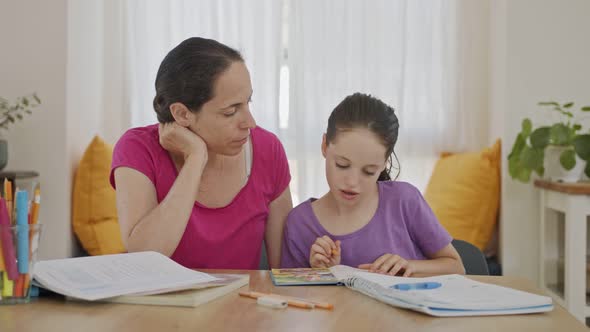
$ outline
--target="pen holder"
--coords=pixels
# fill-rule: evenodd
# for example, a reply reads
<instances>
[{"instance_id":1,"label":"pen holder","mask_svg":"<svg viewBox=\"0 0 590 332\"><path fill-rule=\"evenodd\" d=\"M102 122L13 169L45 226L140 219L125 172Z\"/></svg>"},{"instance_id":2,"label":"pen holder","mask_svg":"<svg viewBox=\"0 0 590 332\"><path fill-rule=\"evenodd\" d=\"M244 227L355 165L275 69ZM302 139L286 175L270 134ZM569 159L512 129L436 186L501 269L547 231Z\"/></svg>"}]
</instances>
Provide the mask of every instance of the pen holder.
<instances>
[{"instance_id":1,"label":"pen holder","mask_svg":"<svg viewBox=\"0 0 590 332\"><path fill-rule=\"evenodd\" d=\"M33 276L33 268L36 261L38 245L41 232L41 224L30 225L26 224L9 226L0 224L0 304L9 304L28 303L30 300L31 287Z\"/></svg>"}]
</instances>

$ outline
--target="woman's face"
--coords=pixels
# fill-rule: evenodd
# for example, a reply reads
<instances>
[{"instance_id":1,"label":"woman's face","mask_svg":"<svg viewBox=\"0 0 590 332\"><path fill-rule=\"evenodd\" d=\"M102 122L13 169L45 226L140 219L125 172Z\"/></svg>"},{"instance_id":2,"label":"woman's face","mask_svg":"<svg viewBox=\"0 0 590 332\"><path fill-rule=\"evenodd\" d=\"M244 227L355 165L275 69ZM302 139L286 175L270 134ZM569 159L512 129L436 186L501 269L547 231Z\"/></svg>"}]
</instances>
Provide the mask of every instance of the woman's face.
<instances>
[{"instance_id":1,"label":"woman's face","mask_svg":"<svg viewBox=\"0 0 590 332\"><path fill-rule=\"evenodd\" d=\"M189 127L194 132L206 142L208 149L212 152L224 155L236 155L241 152L243 146L247 141L251 131L256 125L249 108L250 99L252 95L252 89L249 73L244 63L239 60L231 64L229 68L218 77L213 88L213 98L204 104L199 112L195 113L195 119Z\"/></svg>"},{"instance_id":2,"label":"woman's face","mask_svg":"<svg viewBox=\"0 0 590 332\"><path fill-rule=\"evenodd\" d=\"M331 143L327 144L324 136L322 151L326 161L326 174L331 193L337 201L349 205L355 205L365 197L376 189L376 182L380 174L384 170L386 161L385 157L386 148L376 135L368 129L362 128L355 128L348 130L339 130Z\"/></svg>"}]
</instances>

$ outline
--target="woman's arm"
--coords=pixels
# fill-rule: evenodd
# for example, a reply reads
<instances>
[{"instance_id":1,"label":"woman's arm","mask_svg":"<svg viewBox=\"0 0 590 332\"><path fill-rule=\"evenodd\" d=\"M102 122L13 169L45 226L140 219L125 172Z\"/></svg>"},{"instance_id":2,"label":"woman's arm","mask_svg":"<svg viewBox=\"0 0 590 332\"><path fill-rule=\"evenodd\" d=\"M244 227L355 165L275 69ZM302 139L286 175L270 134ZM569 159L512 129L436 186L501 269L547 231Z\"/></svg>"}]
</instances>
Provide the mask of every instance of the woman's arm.
<instances>
[{"instance_id":1,"label":"woman's arm","mask_svg":"<svg viewBox=\"0 0 590 332\"><path fill-rule=\"evenodd\" d=\"M184 232L192 210L199 185L205 161L195 155L190 155L185 160L183 167L170 190L162 202L158 204L154 185L145 175L138 171L127 167L120 167L115 170L116 193L119 222L123 242L129 252L151 250L156 251L168 256L172 255L178 244Z\"/></svg>"},{"instance_id":2,"label":"woman's arm","mask_svg":"<svg viewBox=\"0 0 590 332\"><path fill-rule=\"evenodd\" d=\"M293 207L290 190L288 186L279 197L272 201L269 207L269 212L265 235L265 240L267 251L267 253L271 268L280 268L281 250L281 246L282 242L284 225L288 214Z\"/></svg>"}]
</instances>

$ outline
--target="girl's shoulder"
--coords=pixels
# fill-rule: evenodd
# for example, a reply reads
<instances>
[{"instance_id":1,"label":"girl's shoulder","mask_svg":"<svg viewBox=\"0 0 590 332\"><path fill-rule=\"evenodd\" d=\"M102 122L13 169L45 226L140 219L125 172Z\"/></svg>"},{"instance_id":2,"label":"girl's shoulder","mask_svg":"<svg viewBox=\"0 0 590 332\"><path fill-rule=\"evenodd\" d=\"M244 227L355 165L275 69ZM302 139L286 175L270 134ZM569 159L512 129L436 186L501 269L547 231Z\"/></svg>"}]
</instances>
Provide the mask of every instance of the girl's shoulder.
<instances>
[{"instance_id":1,"label":"girl's shoulder","mask_svg":"<svg viewBox=\"0 0 590 332\"><path fill-rule=\"evenodd\" d=\"M312 198L309 199L299 204L291 210L288 214L287 218L287 222L291 222L292 223L296 220L300 220L304 219L307 220L313 217L313 210L311 206Z\"/></svg>"},{"instance_id":2,"label":"girl's shoulder","mask_svg":"<svg viewBox=\"0 0 590 332\"><path fill-rule=\"evenodd\" d=\"M378 183L381 193L387 197L402 199L414 199L422 197L420 191L413 185L407 182L401 181L379 181Z\"/></svg>"}]
</instances>

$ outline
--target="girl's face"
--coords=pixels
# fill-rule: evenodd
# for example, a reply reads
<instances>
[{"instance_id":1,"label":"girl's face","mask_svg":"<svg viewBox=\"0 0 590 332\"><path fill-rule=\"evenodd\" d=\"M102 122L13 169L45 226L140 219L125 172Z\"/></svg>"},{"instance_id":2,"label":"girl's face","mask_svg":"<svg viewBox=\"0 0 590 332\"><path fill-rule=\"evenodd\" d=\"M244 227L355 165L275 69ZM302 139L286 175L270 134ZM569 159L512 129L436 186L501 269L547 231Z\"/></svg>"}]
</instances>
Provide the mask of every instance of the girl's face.
<instances>
[{"instance_id":1,"label":"girl's face","mask_svg":"<svg viewBox=\"0 0 590 332\"><path fill-rule=\"evenodd\" d=\"M244 63L239 60L231 64L229 68L218 77L213 88L213 98L205 103L199 112L194 113L194 118L189 128L205 141L209 150L224 155L236 155L241 152L243 145L247 142L251 129L257 125L250 111L249 104L252 94L252 88L249 73Z\"/></svg>"},{"instance_id":2,"label":"girl's face","mask_svg":"<svg viewBox=\"0 0 590 332\"><path fill-rule=\"evenodd\" d=\"M376 182L381 172L385 169L386 159L386 148L377 136L367 128L355 128L353 129L337 131L333 141L327 144L325 134L322 143L322 152L326 160L326 174L329 187L331 192L337 201L349 205L355 205L369 194L373 193L376 188Z\"/></svg>"}]
</instances>

